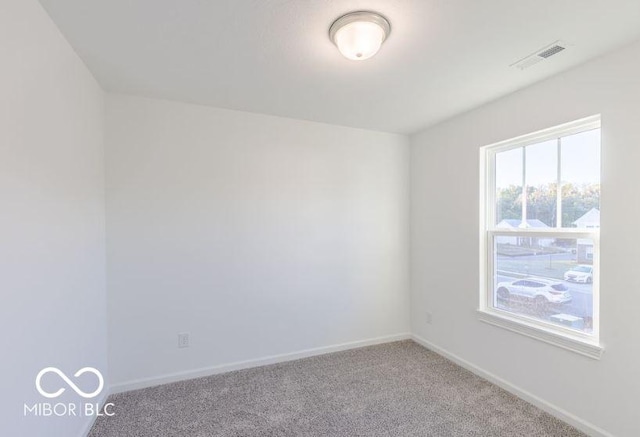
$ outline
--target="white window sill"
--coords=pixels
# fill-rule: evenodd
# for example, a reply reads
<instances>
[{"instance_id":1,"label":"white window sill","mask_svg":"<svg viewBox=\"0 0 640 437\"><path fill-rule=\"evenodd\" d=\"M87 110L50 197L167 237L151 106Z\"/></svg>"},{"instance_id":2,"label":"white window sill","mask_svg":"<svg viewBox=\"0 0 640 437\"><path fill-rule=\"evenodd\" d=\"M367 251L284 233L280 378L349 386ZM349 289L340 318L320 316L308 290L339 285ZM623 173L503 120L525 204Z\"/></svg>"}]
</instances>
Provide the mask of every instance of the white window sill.
<instances>
[{"instance_id":1,"label":"white window sill","mask_svg":"<svg viewBox=\"0 0 640 437\"><path fill-rule=\"evenodd\" d=\"M594 342L587 338L582 338L578 335L573 336L568 333L566 334L515 318L510 317L490 310L481 310L477 310L479 319L483 322L509 330L565 349L598 360L601 358L604 348L599 344Z\"/></svg>"}]
</instances>

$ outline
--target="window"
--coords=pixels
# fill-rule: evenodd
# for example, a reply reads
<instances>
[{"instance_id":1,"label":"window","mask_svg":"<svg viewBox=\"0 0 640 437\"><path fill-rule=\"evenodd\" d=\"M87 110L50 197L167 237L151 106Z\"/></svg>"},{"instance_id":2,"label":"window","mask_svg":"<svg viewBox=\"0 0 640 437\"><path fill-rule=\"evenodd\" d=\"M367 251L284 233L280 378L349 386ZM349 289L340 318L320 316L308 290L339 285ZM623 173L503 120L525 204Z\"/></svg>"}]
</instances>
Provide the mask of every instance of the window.
<instances>
[{"instance_id":1,"label":"window","mask_svg":"<svg viewBox=\"0 0 640 437\"><path fill-rule=\"evenodd\" d=\"M600 117L596 116L481 148L481 285L479 313L481 320L596 358L600 358L598 304L600 201Z\"/></svg>"}]
</instances>

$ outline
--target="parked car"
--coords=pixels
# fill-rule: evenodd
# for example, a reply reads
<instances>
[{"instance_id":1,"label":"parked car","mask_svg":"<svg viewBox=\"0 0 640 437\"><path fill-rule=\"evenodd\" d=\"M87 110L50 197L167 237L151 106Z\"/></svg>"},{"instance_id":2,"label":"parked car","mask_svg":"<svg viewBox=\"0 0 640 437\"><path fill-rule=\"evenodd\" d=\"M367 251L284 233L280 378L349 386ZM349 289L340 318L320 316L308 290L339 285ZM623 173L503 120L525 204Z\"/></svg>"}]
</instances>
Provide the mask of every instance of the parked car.
<instances>
[{"instance_id":1,"label":"parked car","mask_svg":"<svg viewBox=\"0 0 640 437\"><path fill-rule=\"evenodd\" d=\"M572 297L564 283L557 281L538 278L525 278L510 282L500 282L497 286L497 295L499 299L507 300L514 296L522 297L534 301L537 307L542 307L548 304L563 304L571 302Z\"/></svg>"},{"instance_id":2,"label":"parked car","mask_svg":"<svg viewBox=\"0 0 640 437\"><path fill-rule=\"evenodd\" d=\"M564 279L571 282L585 283L589 284L593 282L593 267L588 265L578 265L565 272Z\"/></svg>"}]
</instances>

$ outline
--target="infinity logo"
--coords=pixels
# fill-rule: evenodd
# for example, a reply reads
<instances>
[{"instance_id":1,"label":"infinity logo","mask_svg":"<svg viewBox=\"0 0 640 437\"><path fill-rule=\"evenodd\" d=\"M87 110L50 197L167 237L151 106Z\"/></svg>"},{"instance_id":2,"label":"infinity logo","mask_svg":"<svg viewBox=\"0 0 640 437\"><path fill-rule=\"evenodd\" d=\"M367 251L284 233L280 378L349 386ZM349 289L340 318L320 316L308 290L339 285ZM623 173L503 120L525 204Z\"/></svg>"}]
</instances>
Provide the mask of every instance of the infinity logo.
<instances>
[{"instance_id":1,"label":"infinity logo","mask_svg":"<svg viewBox=\"0 0 640 437\"><path fill-rule=\"evenodd\" d=\"M103 376L101 374L98 370L92 367L85 367L78 370L74 375L76 378L87 372L92 373L97 376L99 382L98 387L96 390L90 393L85 393L79 388L60 370L54 367L48 367L41 370L36 377L35 384L38 391L41 395L47 398L55 398L61 395L66 389L61 387L58 391L51 393L47 392L41 388L41 380L44 375L48 373L54 373L64 380L67 385L83 398L92 398L98 395L102 391L104 384Z\"/></svg>"}]
</instances>

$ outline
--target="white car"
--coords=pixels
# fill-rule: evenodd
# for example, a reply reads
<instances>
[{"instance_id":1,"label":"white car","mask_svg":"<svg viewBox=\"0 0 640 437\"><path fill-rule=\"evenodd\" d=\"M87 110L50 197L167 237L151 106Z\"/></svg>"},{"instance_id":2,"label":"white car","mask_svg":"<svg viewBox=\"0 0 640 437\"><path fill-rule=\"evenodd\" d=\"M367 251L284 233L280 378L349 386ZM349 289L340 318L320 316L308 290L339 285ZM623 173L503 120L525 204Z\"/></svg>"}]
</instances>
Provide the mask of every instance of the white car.
<instances>
[{"instance_id":1,"label":"white car","mask_svg":"<svg viewBox=\"0 0 640 437\"><path fill-rule=\"evenodd\" d=\"M497 284L497 295L499 299L507 300L514 296L526 298L535 302L536 306L542 307L547 304L562 304L571 302L572 297L564 283L552 280L537 278L525 278L510 282L501 282Z\"/></svg>"},{"instance_id":2,"label":"white car","mask_svg":"<svg viewBox=\"0 0 640 437\"><path fill-rule=\"evenodd\" d=\"M578 265L565 272L564 277L566 281L589 284L593 282L593 267L588 265Z\"/></svg>"}]
</instances>

